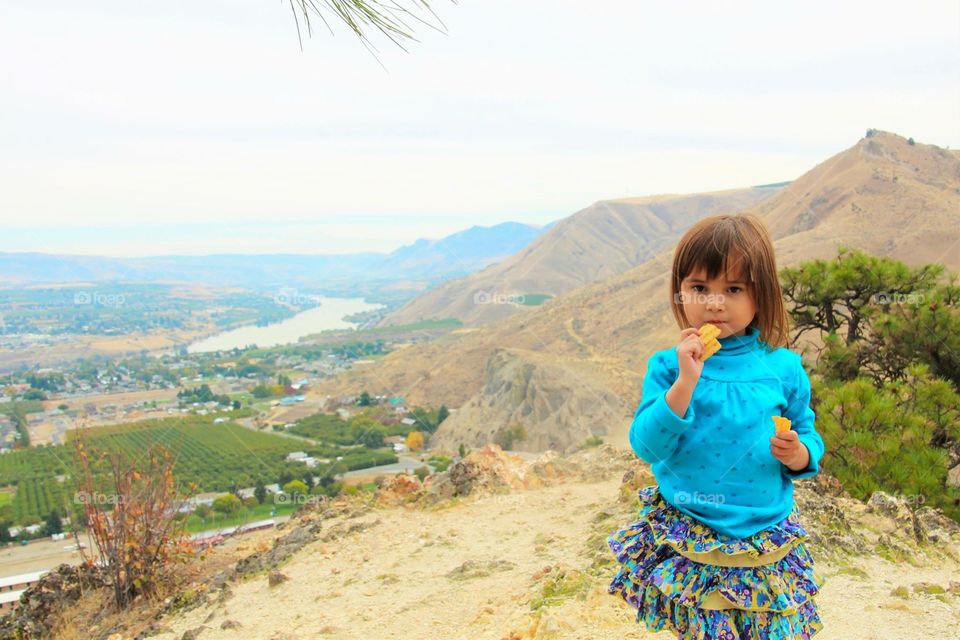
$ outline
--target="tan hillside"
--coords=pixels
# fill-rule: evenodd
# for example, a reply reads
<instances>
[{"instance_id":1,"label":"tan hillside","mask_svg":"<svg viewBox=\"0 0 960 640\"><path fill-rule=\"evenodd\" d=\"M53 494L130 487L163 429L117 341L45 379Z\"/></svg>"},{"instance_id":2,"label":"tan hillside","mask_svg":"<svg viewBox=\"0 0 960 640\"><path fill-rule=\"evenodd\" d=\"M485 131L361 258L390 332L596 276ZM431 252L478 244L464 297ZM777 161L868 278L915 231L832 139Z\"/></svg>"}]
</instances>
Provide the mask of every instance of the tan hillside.
<instances>
[{"instance_id":1,"label":"tan hillside","mask_svg":"<svg viewBox=\"0 0 960 640\"><path fill-rule=\"evenodd\" d=\"M495 640L658 639L673 637L668 633L651 634L634 622L634 610L606 589L617 568L606 538L637 517L637 488L656 482L647 466L629 452L604 445L561 459L551 452L529 464L494 447L474 452L442 474L429 477L423 485L412 475L387 480L376 494L323 502L274 531L230 541L199 566L200 575L166 603L120 615L104 615L105 589L91 589L59 617L46 614L59 609L64 591L36 588L31 611L61 639L90 638L121 640L147 636L161 640L260 640L406 638ZM824 582L816 601L824 627L815 640L907 640L954 637L960 621L960 526L929 507L914 508L904 499L877 492L866 503L849 498L835 480L823 475L796 482L795 498L810 539L806 542Z\"/></svg>"},{"instance_id":2,"label":"tan hillside","mask_svg":"<svg viewBox=\"0 0 960 640\"><path fill-rule=\"evenodd\" d=\"M432 447L455 449L459 443L477 447L491 441L493 435L519 421L525 426L530 440L513 445L516 449L542 451L546 442L557 449L578 445L591 435L605 435L606 441L626 446L626 428L638 401L648 354L674 342L677 331L668 307L667 276L671 262L672 249L620 275L576 289L526 313L513 316L492 325L458 332L434 342L416 344L391 354L374 365L365 365L318 386L317 393L354 393L366 388L370 393L403 395L411 403L462 408L445 421L430 443ZM835 256L837 245L844 243L915 265L937 260L955 271L960 267L960 157L928 145L910 145L898 135L877 133L808 172L757 209L773 227L780 266L794 265L805 259ZM827 218L809 212L821 194L829 194L834 205ZM907 236L903 231L905 218L913 220ZM504 389L518 374L521 384ZM859 210L869 208L869 219Z\"/></svg>"},{"instance_id":3,"label":"tan hillside","mask_svg":"<svg viewBox=\"0 0 960 640\"><path fill-rule=\"evenodd\" d=\"M779 189L766 187L739 189L688 195L663 195L601 201L562 220L520 252L469 276L450 281L432 289L384 317L378 326L412 323L422 319L458 318L468 326L483 325L532 308L521 304L494 303L509 297L527 294L547 294L555 296L589 283L603 280L640 264L671 245L696 220L706 215L739 211L771 197Z\"/></svg>"},{"instance_id":4,"label":"tan hillside","mask_svg":"<svg viewBox=\"0 0 960 640\"><path fill-rule=\"evenodd\" d=\"M932 145L914 144L895 134L878 131L851 148L825 161L785 188L775 197L752 209L765 218L773 236L782 240L778 244L778 258L786 264L794 264L799 260L833 255L839 239L875 254L893 257L911 265L938 262L953 270L960 270L960 232L960 155Z\"/></svg>"}]
</instances>

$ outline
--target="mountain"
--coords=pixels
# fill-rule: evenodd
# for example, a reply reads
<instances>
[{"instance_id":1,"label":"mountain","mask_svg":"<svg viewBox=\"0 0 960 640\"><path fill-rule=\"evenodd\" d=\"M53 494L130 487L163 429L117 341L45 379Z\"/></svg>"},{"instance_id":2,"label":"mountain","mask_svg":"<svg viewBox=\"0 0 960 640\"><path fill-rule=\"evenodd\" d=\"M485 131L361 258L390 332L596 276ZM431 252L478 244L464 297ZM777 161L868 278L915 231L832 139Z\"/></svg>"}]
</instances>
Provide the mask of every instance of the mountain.
<instances>
[{"instance_id":1,"label":"mountain","mask_svg":"<svg viewBox=\"0 0 960 640\"><path fill-rule=\"evenodd\" d=\"M387 254L374 252L328 255L273 254L262 255L220 254L201 256L159 256L139 258L116 258L92 256L33 253L0 253L0 283L11 286L66 282L117 281L148 282L152 281L195 282L215 286L269 287L294 286L330 288L365 282L419 280L432 284L483 268L518 251L535 239L545 228L507 221L490 227L476 226L437 240L421 239Z\"/></svg>"},{"instance_id":2,"label":"mountain","mask_svg":"<svg viewBox=\"0 0 960 640\"><path fill-rule=\"evenodd\" d=\"M437 240L420 239L389 254L376 266L375 271L380 278L392 273L402 273L406 277L421 278L441 274L445 277L451 277L455 274L468 274L504 259L525 247L539 236L546 228L513 222L506 222L490 227L473 226L468 229Z\"/></svg>"},{"instance_id":3,"label":"mountain","mask_svg":"<svg viewBox=\"0 0 960 640\"><path fill-rule=\"evenodd\" d=\"M479 326L531 308L523 304L497 303L516 300L531 294L559 295L590 282L600 281L639 265L677 240L684 230L701 217L718 213L738 211L766 200L779 191L774 187L757 187L691 195L668 195L600 201L558 222L523 249L491 266L463 278L447 282L429 290L383 318L378 326L410 323L425 319L457 318L469 326Z\"/></svg>"},{"instance_id":4,"label":"mountain","mask_svg":"<svg viewBox=\"0 0 960 640\"><path fill-rule=\"evenodd\" d=\"M668 276L672 261L672 248L621 274L574 289L526 313L516 314L486 326L458 330L434 342L421 342L394 352L372 365L358 368L318 385L317 393L355 393L362 389L374 394L403 394L411 404L445 405L456 410L432 437L431 446L454 449L459 445L480 446L519 421L528 433L528 440L514 444L515 449L541 450L545 442L558 449L577 446L592 435L603 435L606 441L626 446L626 428L638 402L647 356L676 342L678 331L668 306ZM960 156L930 145L912 144L897 135L878 132L806 173L752 211L763 216L773 231L779 268L810 259L834 256L840 243L894 258L915 267L933 260L960 271L960 244ZM826 217L810 210L819 196L843 204L833 207Z\"/></svg>"}]
</instances>

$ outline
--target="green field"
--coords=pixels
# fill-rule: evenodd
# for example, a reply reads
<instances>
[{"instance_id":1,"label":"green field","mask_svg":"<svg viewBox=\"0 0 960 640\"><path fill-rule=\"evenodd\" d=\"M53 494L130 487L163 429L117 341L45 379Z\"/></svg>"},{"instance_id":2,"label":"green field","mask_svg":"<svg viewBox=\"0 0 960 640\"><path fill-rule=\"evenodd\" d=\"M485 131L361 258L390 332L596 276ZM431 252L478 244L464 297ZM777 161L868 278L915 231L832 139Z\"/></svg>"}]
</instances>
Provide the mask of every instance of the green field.
<instances>
[{"instance_id":1,"label":"green field","mask_svg":"<svg viewBox=\"0 0 960 640\"><path fill-rule=\"evenodd\" d=\"M266 503L254 507L246 508L240 512L228 515L216 513L205 519L200 518L197 514L191 514L187 520L186 529L188 533L192 533L234 526L254 521L267 519L272 517L289 515L294 512L296 505L290 504L281 504L275 505Z\"/></svg>"},{"instance_id":2,"label":"green field","mask_svg":"<svg viewBox=\"0 0 960 640\"><path fill-rule=\"evenodd\" d=\"M87 448L110 452L121 452L131 459L140 460L151 445L158 443L167 448L175 458L173 470L178 483L183 487L192 482L198 484L198 492L226 492L234 485L241 487L254 486L258 478L266 484L277 482L284 472L301 479L308 469L303 463L285 461L287 453L299 451L322 457L343 456L342 468L353 469L396 461L392 450L371 450L361 446L344 448L310 444L265 432L255 431L233 423L212 424L214 417L193 415L102 427L84 431ZM9 511L13 524L27 524L39 521L56 507L67 513L73 501L74 447L69 444L25 449L0 456L0 487L16 485L17 490ZM330 471L332 465L317 465L312 471L316 476Z\"/></svg>"}]
</instances>

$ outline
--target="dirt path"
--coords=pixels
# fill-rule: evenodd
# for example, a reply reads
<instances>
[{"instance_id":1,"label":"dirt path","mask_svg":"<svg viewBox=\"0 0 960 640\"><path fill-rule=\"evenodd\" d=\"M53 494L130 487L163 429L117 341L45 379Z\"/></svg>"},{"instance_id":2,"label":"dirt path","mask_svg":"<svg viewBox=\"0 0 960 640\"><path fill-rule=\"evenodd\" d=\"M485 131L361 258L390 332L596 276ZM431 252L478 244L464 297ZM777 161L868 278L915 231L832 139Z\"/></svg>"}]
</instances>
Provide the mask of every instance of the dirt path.
<instances>
[{"instance_id":1,"label":"dirt path","mask_svg":"<svg viewBox=\"0 0 960 640\"><path fill-rule=\"evenodd\" d=\"M670 639L670 633L650 634L634 623L632 611L618 597L606 594L607 575L591 579L578 594L531 613L531 600L542 594L543 578L534 576L549 564L586 570L591 558L588 539L616 527L626 511L615 505L619 478L595 483L568 483L534 491L471 499L442 510L375 509L349 522L365 521L371 526L332 543L312 542L280 568L289 580L271 588L264 574L233 587L233 596L220 605L204 605L177 618L163 620L170 630L153 637L165 640L179 640L185 631L206 625L198 637L203 640L333 638L463 639L518 640L522 638L592 639ZM960 596L913 594L904 599L890 595L893 587L927 581L945 587L960 574L957 567L938 566L921 569L868 558L859 565L865 576L819 561L818 568L828 580L818 601L826 627L816 640L878 640L957 639L960 622ZM240 623L238 628L220 629L226 619ZM340 518L324 521L324 532L336 526Z\"/></svg>"}]
</instances>

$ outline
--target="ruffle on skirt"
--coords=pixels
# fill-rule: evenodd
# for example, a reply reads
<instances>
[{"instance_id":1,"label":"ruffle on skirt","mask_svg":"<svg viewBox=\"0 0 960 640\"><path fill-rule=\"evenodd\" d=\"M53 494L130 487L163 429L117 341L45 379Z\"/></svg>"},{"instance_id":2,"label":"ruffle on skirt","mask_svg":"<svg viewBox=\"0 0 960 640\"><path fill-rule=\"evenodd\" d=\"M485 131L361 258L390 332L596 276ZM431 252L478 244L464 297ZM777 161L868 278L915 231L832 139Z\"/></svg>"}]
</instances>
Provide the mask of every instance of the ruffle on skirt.
<instances>
[{"instance_id":1,"label":"ruffle on skirt","mask_svg":"<svg viewBox=\"0 0 960 640\"><path fill-rule=\"evenodd\" d=\"M651 631L670 629L682 640L807 640L823 627L814 600L825 580L815 572L813 560L803 543L809 536L800 523L797 507L780 522L747 538L725 536L665 502L656 485L639 490L641 502L640 519L608 537L608 542L621 566L609 586L609 594L618 593L637 610L637 622L643 619Z\"/></svg>"}]
</instances>

